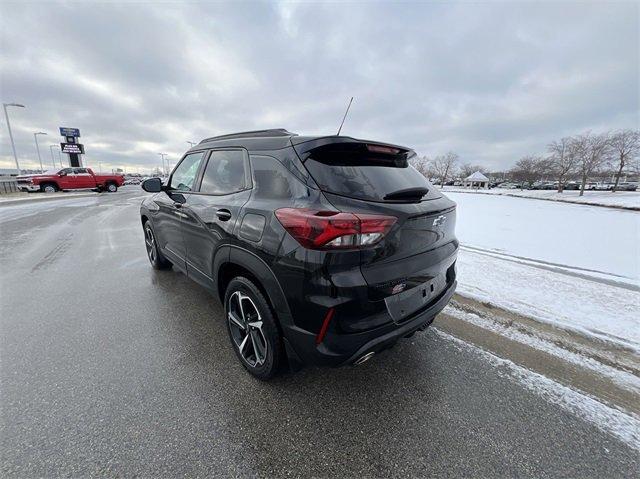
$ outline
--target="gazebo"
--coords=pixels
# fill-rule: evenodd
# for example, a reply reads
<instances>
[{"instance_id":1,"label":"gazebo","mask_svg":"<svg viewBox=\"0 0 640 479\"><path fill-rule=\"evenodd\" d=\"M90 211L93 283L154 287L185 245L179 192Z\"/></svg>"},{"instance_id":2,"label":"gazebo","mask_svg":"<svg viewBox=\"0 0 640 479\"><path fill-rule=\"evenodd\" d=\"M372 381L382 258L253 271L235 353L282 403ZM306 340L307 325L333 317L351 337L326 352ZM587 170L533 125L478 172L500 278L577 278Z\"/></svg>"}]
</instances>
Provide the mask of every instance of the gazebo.
<instances>
[{"instance_id":1,"label":"gazebo","mask_svg":"<svg viewBox=\"0 0 640 479\"><path fill-rule=\"evenodd\" d=\"M464 179L463 186L465 188L473 188L480 189L478 188L488 189L490 180L483 174L479 171L477 171Z\"/></svg>"}]
</instances>

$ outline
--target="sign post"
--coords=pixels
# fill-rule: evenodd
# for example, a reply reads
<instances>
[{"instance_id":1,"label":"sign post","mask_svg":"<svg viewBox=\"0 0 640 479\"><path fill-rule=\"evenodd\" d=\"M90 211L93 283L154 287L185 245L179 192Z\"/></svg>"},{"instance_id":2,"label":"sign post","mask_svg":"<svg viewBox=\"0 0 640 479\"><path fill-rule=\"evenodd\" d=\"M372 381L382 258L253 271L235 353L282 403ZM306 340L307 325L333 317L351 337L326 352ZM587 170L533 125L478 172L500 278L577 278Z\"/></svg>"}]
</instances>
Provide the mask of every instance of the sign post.
<instances>
[{"instance_id":1,"label":"sign post","mask_svg":"<svg viewBox=\"0 0 640 479\"><path fill-rule=\"evenodd\" d=\"M59 130L61 136L65 138L65 142L60 143L61 152L69 155L69 165L72 167L82 167L80 155L84 154L84 145L77 142L80 135L80 129L74 128L60 127Z\"/></svg>"}]
</instances>

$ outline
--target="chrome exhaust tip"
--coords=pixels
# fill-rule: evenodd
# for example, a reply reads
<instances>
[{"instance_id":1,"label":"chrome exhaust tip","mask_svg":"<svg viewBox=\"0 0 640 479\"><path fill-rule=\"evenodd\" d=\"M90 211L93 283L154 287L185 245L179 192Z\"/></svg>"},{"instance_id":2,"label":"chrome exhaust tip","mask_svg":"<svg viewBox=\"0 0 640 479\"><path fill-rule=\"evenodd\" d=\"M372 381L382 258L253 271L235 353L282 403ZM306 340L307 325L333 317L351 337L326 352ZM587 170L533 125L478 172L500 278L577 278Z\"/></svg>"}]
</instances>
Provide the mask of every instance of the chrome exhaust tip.
<instances>
[{"instance_id":1,"label":"chrome exhaust tip","mask_svg":"<svg viewBox=\"0 0 640 479\"><path fill-rule=\"evenodd\" d=\"M360 365L367 361L372 357L374 356L375 352L371 351L371 352L365 354L359 358L354 362L354 365Z\"/></svg>"}]
</instances>

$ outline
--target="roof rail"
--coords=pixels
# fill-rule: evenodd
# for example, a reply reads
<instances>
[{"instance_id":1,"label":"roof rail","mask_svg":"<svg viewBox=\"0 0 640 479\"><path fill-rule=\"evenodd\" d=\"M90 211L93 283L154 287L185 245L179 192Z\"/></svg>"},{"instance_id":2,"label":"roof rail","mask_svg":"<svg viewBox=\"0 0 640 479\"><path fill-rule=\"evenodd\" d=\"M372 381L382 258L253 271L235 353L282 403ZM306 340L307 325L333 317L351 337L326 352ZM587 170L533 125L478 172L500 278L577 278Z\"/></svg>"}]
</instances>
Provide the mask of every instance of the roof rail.
<instances>
[{"instance_id":1,"label":"roof rail","mask_svg":"<svg viewBox=\"0 0 640 479\"><path fill-rule=\"evenodd\" d=\"M222 135L207 138L203 139L200 143L201 144L216 140L228 139L243 138L255 138L274 137L297 136L297 134L290 132L283 128L273 129L249 131Z\"/></svg>"}]
</instances>

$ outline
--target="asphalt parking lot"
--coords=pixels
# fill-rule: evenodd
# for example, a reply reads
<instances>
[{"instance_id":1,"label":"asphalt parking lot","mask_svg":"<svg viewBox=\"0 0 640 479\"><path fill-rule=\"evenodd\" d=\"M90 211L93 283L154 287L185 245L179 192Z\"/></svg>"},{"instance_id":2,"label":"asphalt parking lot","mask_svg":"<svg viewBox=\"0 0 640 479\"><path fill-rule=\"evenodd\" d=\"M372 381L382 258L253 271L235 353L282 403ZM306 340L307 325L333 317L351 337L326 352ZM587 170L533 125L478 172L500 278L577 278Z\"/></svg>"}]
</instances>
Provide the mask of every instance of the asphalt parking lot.
<instances>
[{"instance_id":1,"label":"asphalt parking lot","mask_svg":"<svg viewBox=\"0 0 640 479\"><path fill-rule=\"evenodd\" d=\"M513 380L491 361L434 329L417 335L359 367L305 370L264 383L251 378L238 363L228 341L222 311L216 299L177 272L151 270L147 259L137 210L144 194L138 187L126 187L118 193L58 201L0 205L1 365L2 408L1 471L2 477L69 476L338 476L342 477L449 476L625 477L638 473L638 451Z\"/></svg>"}]
</instances>

